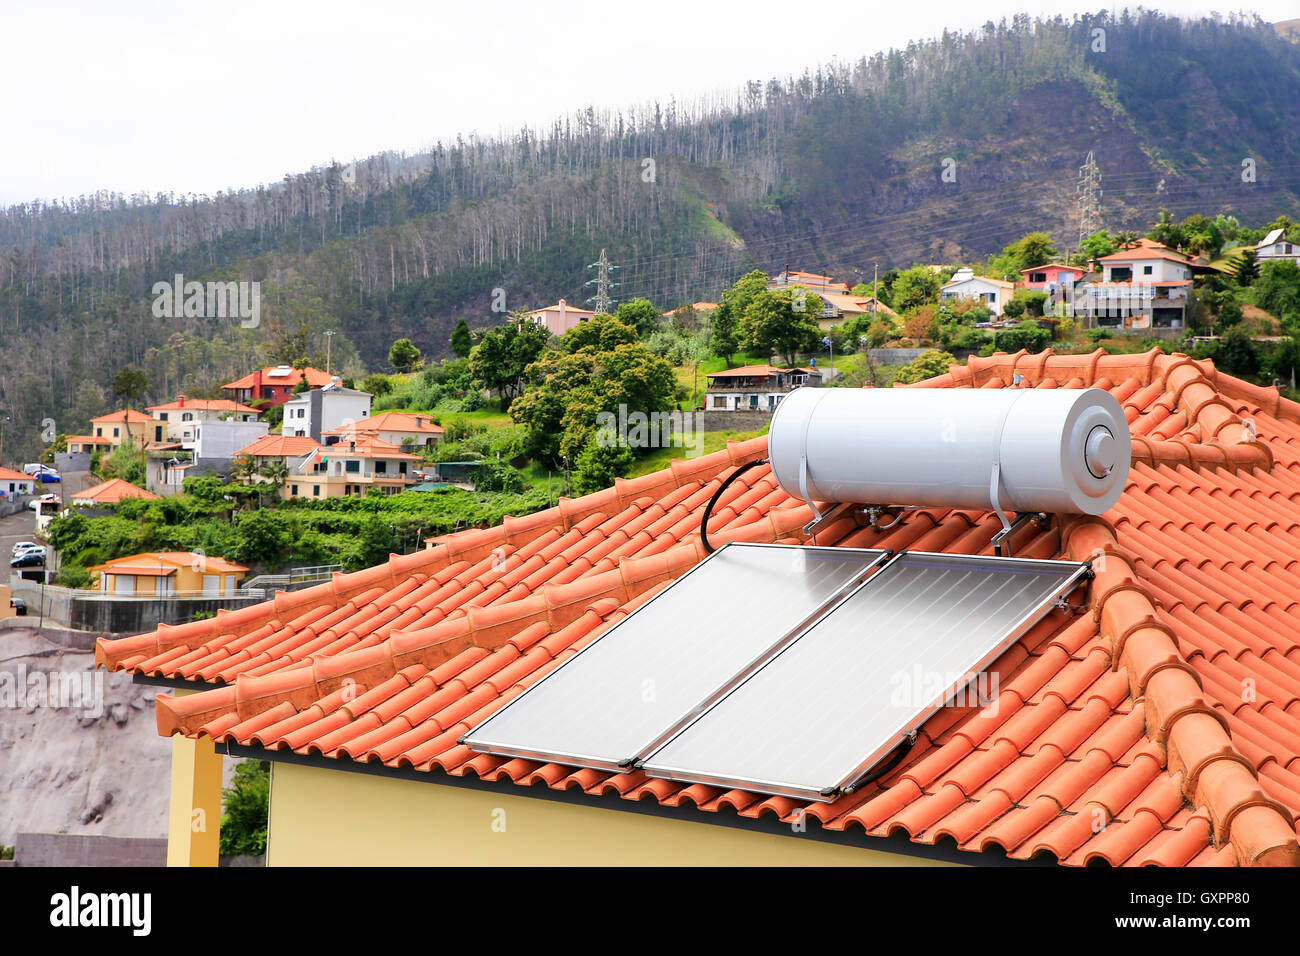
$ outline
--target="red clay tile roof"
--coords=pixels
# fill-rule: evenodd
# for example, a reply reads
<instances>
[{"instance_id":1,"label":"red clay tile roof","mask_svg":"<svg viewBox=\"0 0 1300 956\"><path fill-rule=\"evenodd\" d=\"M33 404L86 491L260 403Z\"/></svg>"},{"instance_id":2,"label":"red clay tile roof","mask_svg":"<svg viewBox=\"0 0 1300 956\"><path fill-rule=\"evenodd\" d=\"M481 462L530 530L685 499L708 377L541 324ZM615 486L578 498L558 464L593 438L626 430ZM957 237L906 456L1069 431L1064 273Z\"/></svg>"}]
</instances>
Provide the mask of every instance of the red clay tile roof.
<instances>
[{"instance_id":1,"label":"red clay tile roof","mask_svg":"<svg viewBox=\"0 0 1300 956\"><path fill-rule=\"evenodd\" d=\"M324 435L342 435L376 433L380 431L417 433L431 435L440 435L445 433L445 429L433 422L430 414L394 412L383 412L378 414L347 423L326 431Z\"/></svg>"},{"instance_id":2,"label":"red clay tile roof","mask_svg":"<svg viewBox=\"0 0 1300 956\"><path fill-rule=\"evenodd\" d=\"M115 478L75 494L71 496L73 502L89 500L101 503L116 503L126 498L139 498L153 500L157 500L160 496L120 479Z\"/></svg>"},{"instance_id":3,"label":"red clay tile roof","mask_svg":"<svg viewBox=\"0 0 1300 956\"><path fill-rule=\"evenodd\" d=\"M253 372L233 382L223 385L222 389L250 389L260 387L260 385L296 385L304 379L312 388L327 386L334 378L330 374L310 366L299 369L291 369L288 374L278 376L274 374L279 366L271 366Z\"/></svg>"},{"instance_id":4,"label":"red clay tile roof","mask_svg":"<svg viewBox=\"0 0 1300 956\"><path fill-rule=\"evenodd\" d=\"M265 435L249 445L241 448L235 456L266 457L297 456L306 455L323 447L314 439L304 436Z\"/></svg>"},{"instance_id":5,"label":"red clay tile roof","mask_svg":"<svg viewBox=\"0 0 1300 956\"><path fill-rule=\"evenodd\" d=\"M17 481L32 482L36 480L33 476L0 466L0 479L7 481Z\"/></svg>"},{"instance_id":6,"label":"red clay tile roof","mask_svg":"<svg viewBox=\"0 0 1300 956\"><path fill-rule=\"evenodd\" d=\"M133 409L123 409L90 419L91 422L115 423L119 422L140 423L151 423L156 421L151 417Z\"/></svg>"},{"instance_id":7,"label":"red clay tile roof","mask_svg":"<svg viewBox=\"0 0 1300 956\"><path fill-rule=\"evenodd\" d=\"M1078 356L1026 355L979 357L919 387L1008 387L1017 373L1033 387L1106 387L1119 399L1131 424L1133 465L1125 495L1105 518L1074 517L1026 530L1014 541L1017 556L1093 560L1095 573L1079 615L1046 618L994 662L1000 693L993 708L945 708L926 722L911 753L878 783L828 804L803 805L791 799L472 753L457 739L703 557L697 531L701 510L731 467L765 453L763 437L639 478L500 526L446 536L433 547L266 603L96 646L99 664L137 673L227 684L200 694L158 698L158 730L338 759L639 799L790 820L811 814L826 828L885 836L901 830L920 844L949 839L967 851L1001 847L1017 860L1050 853L1065 864L1300 865L1295 819L1300 795L1300 405L1182 356L1105 354ZM924 508L881 533L846 516L820 531L817 544L988 554L999 520L990 514ZM797 541L811 511L777 487L767 467L746 472L720 501L709 531L715 541Z\"/></svg>"},{"instance_id":8,"label":"red clay tile roof","mask_svg":"<svg viewBox=\"0 0 1300 956\"><path fill-rule=\"evenodd\" d=\"M258 410L229 399L199 399L184 397L183 401L179 396L176 400L168 403L147 407L147 411L181 411L186 410L227 411L238 412L255 415L259 414Z\"/></svg>"},{"instance_id":9,"label":"red clay tile roof","mask_svg":"<svg viewBox=\"0 0 1300 956\"><path fill-rule=\"evenodd\" d=\"M751 365L707 374L706 378L733 377L763 377L786 373L820 374L816 370L807 368L780 368L770 365Z\"/></svg>"}]
</instances>

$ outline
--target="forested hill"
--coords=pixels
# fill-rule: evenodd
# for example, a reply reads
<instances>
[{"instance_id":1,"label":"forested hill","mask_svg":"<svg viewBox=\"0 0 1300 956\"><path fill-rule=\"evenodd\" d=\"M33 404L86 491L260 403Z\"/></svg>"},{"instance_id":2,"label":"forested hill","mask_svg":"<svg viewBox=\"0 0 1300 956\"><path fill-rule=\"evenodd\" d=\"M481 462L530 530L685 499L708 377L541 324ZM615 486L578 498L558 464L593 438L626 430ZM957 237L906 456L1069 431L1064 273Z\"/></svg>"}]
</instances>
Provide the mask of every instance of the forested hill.
<instances>
[{"instance_id":1,"label":"forested hill","mask_svg":"<svg viewBox=\"0 0 1300 956\"><path fill-rule=\"evenodd\" d=\"M334 363L347 371L382 368L392 339L407 335L431 357L446 353L450 330L460 314L478 328L500 320L492 301L511 309L586 298L587 266L604 246L620 268L618 297L646 296L664 308L711 297L747 269L793 267L833 273L852 283L873 268L981 257L1031 229L1045 230L1068 248L1077 236L1074 202L1078 166L1092 149L1103 171L1103 225L1110 229L1144 228L1158 212L1236 212L1245 222L1300 211L1300 44L1255 19L1183 21L1148 12L1036 21L1026 17L786 78L749 82L731 98L660 104L608 114L588 110L505 139L457 141L415 156L377 155L355 165L313 169L271 186L208 197L95 195L55 204L27 204L0 212L0 415L10 416L4 458L36 450L41 419L52 416L60 433L76 432L114 400L107 383L126 364L145 370L153 401L183 390L200 395L259 364L308 358L323 365L324 330L334 328ZM189 280L255 280L262 284L262 325L244 330L231 320L159 319L151 314L152 286L179 273Z\"/></svg>"}]
</instances>

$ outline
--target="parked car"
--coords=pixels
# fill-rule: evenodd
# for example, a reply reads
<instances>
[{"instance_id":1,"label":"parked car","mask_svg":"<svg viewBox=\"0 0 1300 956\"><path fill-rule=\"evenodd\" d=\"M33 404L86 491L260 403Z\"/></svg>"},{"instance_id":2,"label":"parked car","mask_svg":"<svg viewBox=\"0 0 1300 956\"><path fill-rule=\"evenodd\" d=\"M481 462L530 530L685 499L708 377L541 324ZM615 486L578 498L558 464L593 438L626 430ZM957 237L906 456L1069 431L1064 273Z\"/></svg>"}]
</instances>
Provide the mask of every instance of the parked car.
<instances>
[{"instance_id":1,"label":"parked car","mask_svg":"<svg viewBox=\"0 0 1300 956\"><path fill-rule=\"evenodd\" d=\"M35 545L31 547L21 549L13 553L13 558L34 554L38 554L43 557L47 557L47 550L45 546L39 545Z\"/></svg>"},{"instance_id":2,"label":"parked car","mask_svg":"<svg viewBox=\"0 0 1300 956\"><path fill-rule=\"evenodd\" d=\"M11 598L10 602L10 606L18 616L25 616L27 613L27 606L25 600L20 598Z\"/></svg>"},{"instance_id":3,"label":"parked car","mask_svg":"<svg viewBox=\"0 0 1300 956\"><path fill-rule=\"evenodd\" d=\"M54 493L45 493L33 498L27 505L28 510L40 511L40 505L44 502L51 501L57 504L61 503L59 496Z\"/></svg>"},{"instance_id":4,"label":"parked car","mask_svg":"<svg viewBox=\"0 0 1300 956\"><path fill-rule=\"evenodd\" d=\"M45 469L38 472L33 476L43 483L53 483L61 481L61 477L58 472L51 469Z\"/></svg>"},{"instance_id":5,"label":"parked car","mask_svg":"<svg viewBox=\"0 0 1300 956\"><path fill-rule=\"evenodd\" d=\"M13 545L11 554L15 555L21 551L29 550L33 548L42 547L39 543L31 541L20 541Z\"/></svg>"},{"instance_id":6,"label":"parked car","mask_svg":"<svg viewBox=\"0 0 1300 956\"><path fill-rule=\"evenodd\" d=\"M10 563L11 568L36 567L43 567L45 564L45 555L43 549L39 551L31 551L22 553L13 558Z\"/></svg>"}]
</instances>

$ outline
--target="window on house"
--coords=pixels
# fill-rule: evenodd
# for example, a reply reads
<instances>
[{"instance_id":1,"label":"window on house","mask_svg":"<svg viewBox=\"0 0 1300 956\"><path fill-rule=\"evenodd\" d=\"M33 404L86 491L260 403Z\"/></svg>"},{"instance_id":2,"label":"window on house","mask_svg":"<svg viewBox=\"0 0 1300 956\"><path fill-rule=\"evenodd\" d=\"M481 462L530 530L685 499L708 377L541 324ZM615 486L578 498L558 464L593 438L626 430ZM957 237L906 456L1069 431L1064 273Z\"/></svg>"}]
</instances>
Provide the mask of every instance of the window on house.
<instances>
[{"instance_id":1,"label":"window on house","mask_svg":"<svg viewBox=\"0 0 1300 956\"><path fill-rule=\"evenodd\" d=\"M187 412L182 414L182 421L187 422L192 421L194 417L192 413Z\"/></svg>"},{"instance_id":2,"label":"window on house","mask_svg":"<svg viewBox=\"0 0 1300 956\"><path fill-rule=\"evenodd\" d=\"M1112 267L1110 275L1110 281L1119 282L1129 281L1132 277L1132 271L1131 267Z\"/></svg>"},{"instance_id":3,"label":"window on house","mask_svg":"<svg viewBox=\"0 0 1300 956\"><path fill-rule=\"evenodd\" d=\"M113 429L113 437L119 437L119 429L115 427Z\"/></svg>"},{"instance_id":4,"label":"window on house","mask_svg":"<svg viewBox=\"0 0 1300 956\"><path fill-rule=\"evenodd\" d=\"M360 470L360 462L357 460L350 460L345 463L346 472L351 473L358 473Z\"/></svg>"},{"instance_id":5,"label":"window on house","mask_svg":"<svg viewBox=\"0 0 1300 956\"><path fill-rule=\"evenodd\" d=\"M1153 266L1149 265L1143 266L1143 275L1153 275Z\"/></svg>"},{"instance_id":6,"label":"window on house","mask_svg":"<svg viewBox=\"0 0 1300 956\"><path fill-rule=\"evenodd\" d=\"M407 462L399 462L399 473L405 475L407 472Z\"/></svg>"},{"instance_id":7,"label":"window on house","mask_svg":"<svg viewBox=\"0 0 1300 956\"><path fill-rule=\"evenodd\" d=\"M387 462L379 460L374 463L374 472L377 474L386 474Z\"/></svg>"},{"instance_id":8,"label":"window on house","mask_svg":"<svg viewBox=\"0 0 1300 956\"><path fill-rule=\"evenodd\" d=\"M103 431L102 427L96 427L95 434L96 437L103 437Z\"/></svg>"},{"instance_id":9,"label":"window on house","mask_svg":"<svg viewBox=\"0 0 1300 956\"><path fill-rule=\"evenodd\" d=\"M319 496L320 492L320 485L313 485L313 496Z\"/></svg>"},{"instance_id":10,"label":"window on house","mask_svg":"<svg viewBox=\"0 0 1300 956\"><path fill-rule=\"evenodd\" d=\"M161 412L159 415L159 420L164 421L168 421L168 412Z\"/></svg>"},{"instance_id":11,"label":"window on house","mask_svg":"<svg viewBox=\"0 0 1300 956\"><path fill-rule=\"evenodd\" d=\"M163 441L163 426L156 426L155 431L155 441Z\"/></svg>"},{"instance_id":12,"label":"window on house","mask_svg":"<svg viewBox=\"0 0 1300 956\"><path fill-rule=\"evenodd\" d=\"M1030 281L1036 283L1041 283L1047 281L1046 273L1040 272L1030 273Z\"/></svg>"},{"instance_id":13,"label":"window on house","mask_svg":"<svg viewBox=\"0 0 1300 956\"><path fill-rule=\"evenodd\" d=\"M291 495L296 496L298 495L298 485L292 484L290 487Z\"/></svg>"}]
</instances>

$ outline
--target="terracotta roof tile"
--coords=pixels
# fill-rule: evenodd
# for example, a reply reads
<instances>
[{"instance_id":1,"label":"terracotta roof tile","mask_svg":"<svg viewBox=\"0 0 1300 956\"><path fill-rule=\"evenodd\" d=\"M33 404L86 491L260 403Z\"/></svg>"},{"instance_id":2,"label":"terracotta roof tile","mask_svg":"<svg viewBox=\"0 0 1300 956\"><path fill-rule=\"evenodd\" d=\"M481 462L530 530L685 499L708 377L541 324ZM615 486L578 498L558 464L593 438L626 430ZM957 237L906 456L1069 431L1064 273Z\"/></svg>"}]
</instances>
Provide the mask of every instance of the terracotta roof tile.
<instances>
[{"instance_id":1,"label":"terracotta roof tile","mask_svg":"<svg viewBox=\"0 0 1300 956\"><path fill-rule=\"evenodd\" d=\"M1300 591L1300 406L1269 390L1222 375L1210 364L1154 351L1140 355L999 355L977 358L917 387L1008 387L1017 373L1029 387L1109 387L1134 425L1133 467L1125 494L1105 519L1075 518L1028 530L1016 539L1017 554L1094 561L1095 575L1076 614L1050 617L1006 651L989 670L999 678L996 701L985 708L944 708L926 722L911 753L883 779L825 805L780 798L479 754L457 744L457 738L701 559L699 513L731 467L765 453L765 439L754 439L529 516L437 539L428 550L216 618L97 645L97 660L109 668L230 684L185 698L159 697L158 729L347 759L664 803L788 819L808 812L830 829L883 835L900 830L924 844L948 837L972 852L999 846L1017 860L1048 853L1068 865L1300 864L1294 816L1300 809ZM817 544L988 553L999 522L990 514L927 509L910 512L883 534L845 518L819 532ZM764 467L735 481L709 524L714 542L797 540L812 511L780 490Z\"/></svg>"}]
</instances>

